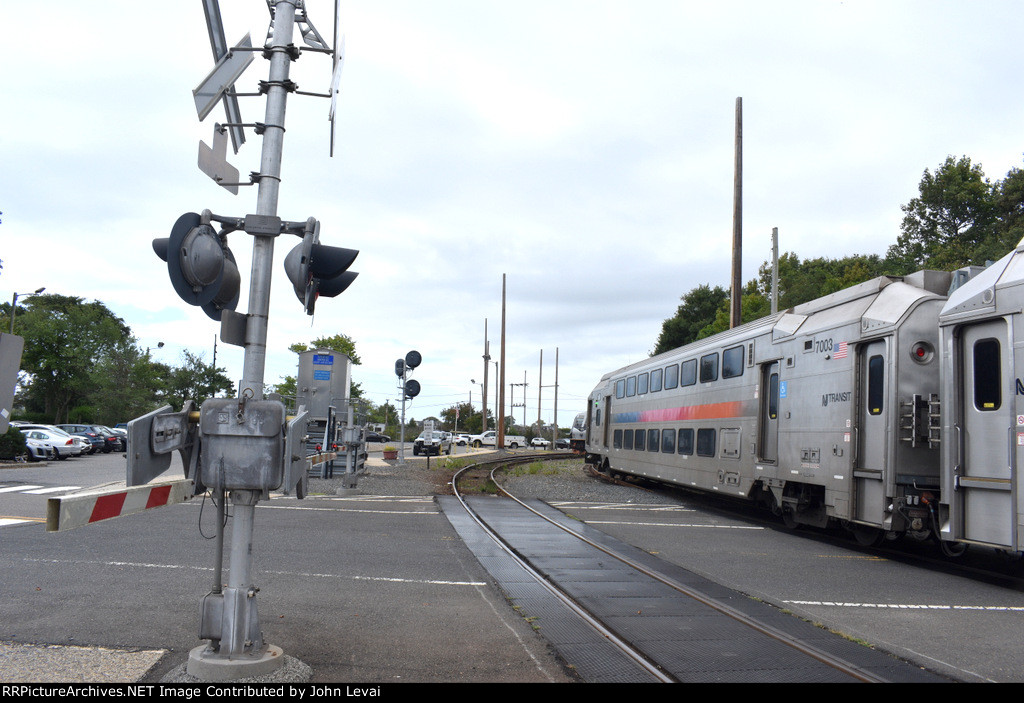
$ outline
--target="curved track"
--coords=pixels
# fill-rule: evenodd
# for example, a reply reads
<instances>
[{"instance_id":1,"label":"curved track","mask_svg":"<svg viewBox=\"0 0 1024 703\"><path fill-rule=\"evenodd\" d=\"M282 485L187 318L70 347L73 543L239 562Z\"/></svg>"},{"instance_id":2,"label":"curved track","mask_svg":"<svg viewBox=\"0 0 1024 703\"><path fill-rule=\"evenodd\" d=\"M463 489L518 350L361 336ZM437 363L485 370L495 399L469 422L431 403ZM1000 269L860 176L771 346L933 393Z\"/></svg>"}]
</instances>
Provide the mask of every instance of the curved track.
<instances>
[{"instance_id":1,"label":"curved track","mask_svg":"<svg viewBox=\"0 0 1024 703\"><path fill-rule=\"evenodd\" d=\"M759 621L719 600L707 596L624 555L596 542L562 524L554 521L502 488L495 477L495 473L516 464L537 461L537 456L508 457L471 465L456 473L452 480L453 492L470 516L529 573L575 613L647 670L661 682L673 682L678 680L606 625L597 616L581 607L575 600L538 572L474 511L459 488L459 484L469 476L486 471L499 491L545 522L643 574L735 621L741 623L755 632L833 669L848 680L862 682L884 682L888 680L836 656L815 645ZM544 460L559 459L573 455L552 454L544 456Z\"/></svg>"}]
</instances>

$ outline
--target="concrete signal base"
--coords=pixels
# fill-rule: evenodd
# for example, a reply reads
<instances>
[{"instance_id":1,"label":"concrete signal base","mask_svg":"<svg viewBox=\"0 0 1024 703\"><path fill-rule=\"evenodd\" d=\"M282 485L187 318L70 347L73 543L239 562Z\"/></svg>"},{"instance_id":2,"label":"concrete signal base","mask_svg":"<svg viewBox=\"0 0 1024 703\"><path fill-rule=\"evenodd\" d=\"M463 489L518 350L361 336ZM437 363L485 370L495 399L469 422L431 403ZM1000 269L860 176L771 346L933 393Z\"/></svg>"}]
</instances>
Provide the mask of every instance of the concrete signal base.
<instances>
[{"instance_id":1,"label":"concrete signal base","mask_svg":"<svg viewBox=\"0 0 1024 703\"><path fill-rule=\"evenodd\" d=\"M219 682L268 676L279 669L285 662L282 649L268 644L261 655L240 655L232 657L221 656L210 650L206 644L191 649L187 666L188 675L204 681Z\"/></svg>"}]
</instances>

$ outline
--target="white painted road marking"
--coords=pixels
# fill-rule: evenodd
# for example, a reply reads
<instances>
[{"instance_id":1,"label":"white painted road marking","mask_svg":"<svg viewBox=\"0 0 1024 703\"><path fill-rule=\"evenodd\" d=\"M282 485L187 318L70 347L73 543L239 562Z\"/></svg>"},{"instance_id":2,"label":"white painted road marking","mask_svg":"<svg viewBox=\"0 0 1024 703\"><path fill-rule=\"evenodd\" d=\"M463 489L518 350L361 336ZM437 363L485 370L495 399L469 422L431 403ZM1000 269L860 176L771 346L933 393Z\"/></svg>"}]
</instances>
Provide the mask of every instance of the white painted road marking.
<instances>
[{"instance_id":1,"label":"white painted road marking","mask_svg":"<svg viewBox=\"0 0 1024 703\"><path fill-rule=\"evenodd\" d=\"M808 601L788 600L784 603L798 605L844 607L883 609L929 610L938 610L993 611L1013 611L1024 612L1024 606L986 606L952 605L902 604L868 603L852 602Z\"/></svg>"}]
</instances>

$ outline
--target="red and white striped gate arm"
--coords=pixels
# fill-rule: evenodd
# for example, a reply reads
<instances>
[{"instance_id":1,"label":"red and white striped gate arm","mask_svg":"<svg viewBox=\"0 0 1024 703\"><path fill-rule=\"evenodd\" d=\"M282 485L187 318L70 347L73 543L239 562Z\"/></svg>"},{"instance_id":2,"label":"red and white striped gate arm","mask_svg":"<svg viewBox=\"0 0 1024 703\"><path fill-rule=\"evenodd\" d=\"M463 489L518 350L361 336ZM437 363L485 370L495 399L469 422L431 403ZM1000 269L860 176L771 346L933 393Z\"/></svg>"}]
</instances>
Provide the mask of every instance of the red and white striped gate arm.
<instances>
[{"instance_id":1,"label":"red and white striped gate arm","mask_svg":"<svg viewBox=\"0 0 1024 703\"><path fill-rule=\"evenodd\" d=\"M130 487L120 486L49 498L47 505L47 531L51 532L71 529L100 521L140 512L150 509L182 502L191 498L193 494L193 482L187 478Z\"/></svg>"}]
</instances>

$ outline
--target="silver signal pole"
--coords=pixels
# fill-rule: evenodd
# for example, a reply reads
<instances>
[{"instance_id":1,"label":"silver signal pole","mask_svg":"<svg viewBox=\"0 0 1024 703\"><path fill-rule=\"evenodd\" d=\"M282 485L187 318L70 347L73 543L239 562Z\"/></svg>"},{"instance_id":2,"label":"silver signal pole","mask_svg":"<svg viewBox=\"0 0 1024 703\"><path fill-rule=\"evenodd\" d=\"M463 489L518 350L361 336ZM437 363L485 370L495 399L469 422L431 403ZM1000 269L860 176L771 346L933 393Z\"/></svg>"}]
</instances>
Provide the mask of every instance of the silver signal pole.
<instances>
[{"instance_id":1,"label":"silver signal pole","mask_svg":"<svg viewBox=\"0 0 1024 703\"><path fill-rule=\"evenodd\" d=\"M281 649L265 644L261 632L255 597L258 590L252 582L252 549L255 508L262 495L262 490L230 489L233 514L229 578L223 594L219 641L211 632L211 647L195 647L190 655L187 673L205 679L228 680L261 674L278 669L283 662ZM277 217L286 106L289 89L290 53L295 21L295 3L291 0L278 0L275 4L272 23L273 30L264 132L257 202L257 216ZM263 401L268 322L275 233L266 232L250 233L254 236L248 316L245 339L243 376L239 389L239 409L248 401Z\"/></svg>"}]
</instances>

